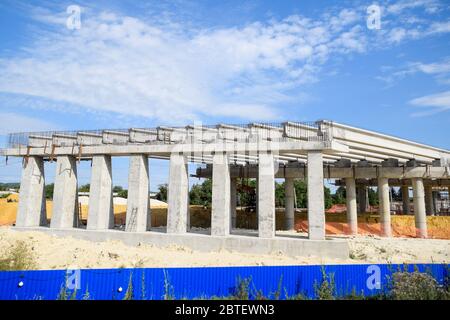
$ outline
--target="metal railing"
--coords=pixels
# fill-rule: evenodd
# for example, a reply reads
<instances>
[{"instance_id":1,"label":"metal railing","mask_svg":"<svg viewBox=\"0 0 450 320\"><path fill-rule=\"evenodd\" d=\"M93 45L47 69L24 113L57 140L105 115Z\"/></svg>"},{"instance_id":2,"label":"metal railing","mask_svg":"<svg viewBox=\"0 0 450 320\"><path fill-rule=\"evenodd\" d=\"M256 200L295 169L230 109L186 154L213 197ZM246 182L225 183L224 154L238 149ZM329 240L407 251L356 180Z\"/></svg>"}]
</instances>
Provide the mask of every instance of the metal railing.
<instances>
[{"instance_id":1,"label":"metal railing","mask_svg":"<svg viewBox=\"0 0 450 320\"><path fill-rule=\"evenodd\" d=\"M132 144L136 143L159 144L192 143L190 142L205 143L217 142L219 140L242 142L261 140L278 141L300 140L309 141L328 141L332 139L332 122L327 121L305 122L290 122L274 123L227 124L207 125L189 125L184 127L162 126L154 128L108 129L87 130L30 132L12 133L8 135L8 148L16 148L27 147L37 141L44 146L58 145L55 141L70 140L76 145L82 144L80 136L90 136L97 139L91 139L89 145L114 144Z\"/></svg>"}]
</instances>

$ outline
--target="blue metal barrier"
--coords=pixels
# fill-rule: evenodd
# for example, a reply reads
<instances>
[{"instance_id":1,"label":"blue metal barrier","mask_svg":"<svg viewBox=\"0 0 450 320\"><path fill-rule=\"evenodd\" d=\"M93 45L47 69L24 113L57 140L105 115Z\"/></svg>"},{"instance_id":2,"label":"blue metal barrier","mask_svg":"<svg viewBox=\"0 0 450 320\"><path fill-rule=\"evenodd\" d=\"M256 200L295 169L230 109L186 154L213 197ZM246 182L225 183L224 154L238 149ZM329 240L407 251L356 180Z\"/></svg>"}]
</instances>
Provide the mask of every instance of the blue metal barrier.
<instances>
[{"instance_id":1,"label":"blue metal barrier","mask_svg":"<svg viewBox=\"0 0 450 320\"><path fill-rule=\"evenodd\" d=\"M354 292L368 296L376 294L385 289L390 275L397 271L406 269L411 272L417 269L421 272L429 272L441 285L448 278L448 264L434 264L396 265L379 264L373 265L366 264L361 265L292 266L234 267L169 268L55 270L43 271L8 271L0 272L0 300L57 299L65 287L68 295L75 293L77 299L87 298L97 300L123 299L127 293L133 293L133 299L163 299L168 296L178 299L204 298L226 296L233 294L240 279L251 279L250 290L253 296L258 292L267 297L272 297L279 291L281 299L298 294L302 294L310 298L315 298L315 284L321 284L323 272L334 277L337 294L341 296Z\"/></svg>"}]
</instances>

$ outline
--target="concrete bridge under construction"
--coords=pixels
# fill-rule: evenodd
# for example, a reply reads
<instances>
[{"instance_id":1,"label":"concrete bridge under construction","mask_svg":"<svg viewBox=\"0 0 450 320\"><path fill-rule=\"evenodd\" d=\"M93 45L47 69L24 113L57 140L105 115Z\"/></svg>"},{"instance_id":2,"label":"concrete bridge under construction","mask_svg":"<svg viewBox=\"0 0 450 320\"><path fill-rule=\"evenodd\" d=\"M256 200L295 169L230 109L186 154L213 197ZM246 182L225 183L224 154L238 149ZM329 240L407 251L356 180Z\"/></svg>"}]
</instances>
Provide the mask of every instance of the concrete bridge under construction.
<instances>
[{"instance_id":1,"label":"concrete bridge under construction","mask_svg":"<svg viewBox=\"0 0 450 320\"><path fill-rule=\"evenodd\" d=\"M347 217L350 233L357 234L357 213L365 211L367 186L375 184L378 188L380 221L383 236L391 237L390 186L401 186L405 213L409 213L410 191L412 187L416 233L417 237L427 238L426 214L432 214L433 189L450 188L450 151L329 121L322 120L316 122L254 123L246 125L234 125L220 124L212 126L161 127L146 129L107 130L10 134L8 147L0 151L2 155L10 157L24 157L16 228L44 230L59 235L69 235L96 240L119 239L133 244L142 241L163 245L177 243L201 250L224 249L263 253L279 251L294 255L323 255L348 258L348 246L345 240L325 239L324 179L336 179L346 187ZM189 176L187 166L188 162L203 163L207 166L198 169L195 176L212 178L211 231L209 235L190 233L189 210ZM285 178L285 229L294 229L294 179L303 179L307 182L308 224L308 239L278 235L275 229L275 180ZM149 201L149 158L168 159L169 165L167 229L165 233L151 229ZM253 178L257 179L257 208L258 226L257 237L235 234L236 210L236 178ZM128 197L125 232L113 230L112 179L111 157L129 156ZM77 228L77 162L85 159L92 160L91 186L86 230ZM46 218L44 190L45 184L44 161L56 161L53 214L48 227Z\"/></svg>"}]
</instances>

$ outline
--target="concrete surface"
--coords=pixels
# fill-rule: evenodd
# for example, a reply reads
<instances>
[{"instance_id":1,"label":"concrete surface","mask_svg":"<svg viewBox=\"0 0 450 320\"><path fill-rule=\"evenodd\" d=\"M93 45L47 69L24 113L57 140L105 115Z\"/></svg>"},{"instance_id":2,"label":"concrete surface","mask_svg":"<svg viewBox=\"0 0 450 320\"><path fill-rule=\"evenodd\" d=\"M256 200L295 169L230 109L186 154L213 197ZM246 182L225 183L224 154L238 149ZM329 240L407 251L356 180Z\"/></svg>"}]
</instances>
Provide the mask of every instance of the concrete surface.
<instances>
[{"instance_id":1,"label":"concrete surface","mask_svg":"<svg viewBox=\"0 0 450 320\"><path fill-rule=\"evenodd\" d=\"M126 218L126 230L134 232L145 232L150 228L151 222L151 217L149 203L149 164L147 155L130 155L128 187L127 209Z\"/></svg>"},{"instance_id":2,"label":"concrete surface","mask_svg":"<svg viewBox=\"0 0 450 320\"><path fill-rule=\"evenodd\" d=\"M121 241L127 245L134 246L139 245L139 243L146 243L161 247L165 247L171 245L177 245L203 252L226 250L254 254L282 254L292 256L311 256L326 257L340 259L347 259L349 256L349 247L348 242L344 239L314 240L307 239L294 236L281 236L273 238L263 238L248 236L231 235L226 237L192 233L176 234L170 234L150 231L142 233L133 233L115 230L86 230L74 228L70 229L52 229L45 227L35 227L23 228L16 227L15 230L22 231L38 231L61 237L72 237L97 242L112 240L117 240Z\"/></svg>"}]
</instances>

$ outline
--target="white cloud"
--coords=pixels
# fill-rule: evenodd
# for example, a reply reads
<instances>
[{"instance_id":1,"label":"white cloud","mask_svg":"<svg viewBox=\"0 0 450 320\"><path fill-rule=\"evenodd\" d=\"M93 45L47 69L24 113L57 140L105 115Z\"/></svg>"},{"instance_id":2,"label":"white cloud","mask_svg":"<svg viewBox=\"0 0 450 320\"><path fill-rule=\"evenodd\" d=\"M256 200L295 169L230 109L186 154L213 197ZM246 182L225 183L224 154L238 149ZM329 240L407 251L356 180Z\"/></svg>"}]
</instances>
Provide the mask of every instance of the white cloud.
<instances>
[{"instance_id":1,"label":"white cloud","mask_svg":"<svg viewBox=\"0 0 450 320\"><path fill-rule=\"evenodd\" d=\"M415 105L413 106L432 108L424 112L419 112L412 115L417 116L423 116L450 110L450 91L447 91L439 93L425 96L414 99L410 101L410 104Z\"/></svg>"},{"instance_id":2,"label":"white cloud","mask_svg":"<svg viewBox=\"0 0 450 320\"><path fill-rule=\"evenodd\" d=\"M283 20L266 23L252 23L239 28L191 28L187 25L161 23L105 12L83 16L81 29L73 32L65 29L59 17L52 19L46 11L39 11L39 22L52 24L53 28L46 32L39 30L32 45L25 49L16 58L0 60L0 92L38 97L92 110L153 118L173 122L191 120L201 117L219 117L223 116L256 119L267 119L279 113L275 107L288 101L295 101L296 96L285 94L295 88L302 95L300 84L315 82L320 69L333 53L345 54L364 51L366 42L360 28L350 25L356 21L356 14L350 10L343 10L335 14L340 22L339 28L328 20L310 20L298 15L291 16Z\"/></svg>"},{"instance_id":3,"label":"white cloud","mask_svg":"<svg viewBox=\"0 0 450 320\"><path fill-rule=\"evenodd\" d=\"M184 122L202 118L226 117L259 120L283 116L282 105L306 100L302 85L318 81L325 64L332 59L366 52L370 47L383 48L390 44L424 36L427 32L419 28L407 29L391 23L391 29L376 34L365 29L365 9L335 9L315 20L296 14L281 20L250 23L240 27L220 27L210 28L194 27L188 22L174 22L156 17L140 18L125 16L117 12L98 11L92 8L83 8L81 30L66 30L63 15L37 9L33 11L40 25L47 24L51 28L39 28L32 36L32 44L20 51L15 58L0 59L0 91L9 94L41 98L52 108L59 105L72 111L91 111L157 119L166 122ZM409 1L389 11L397 13L412 7L424 6L423 1L414 4ZM444 24L428 27L428 35L446 31Z\"/></svg>"}]
</instances>

